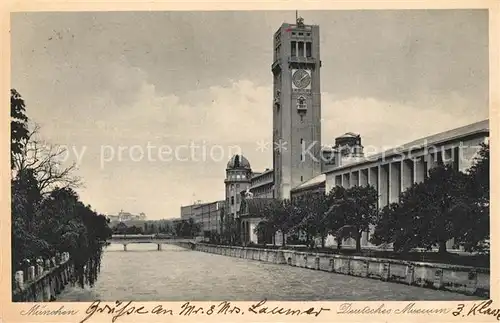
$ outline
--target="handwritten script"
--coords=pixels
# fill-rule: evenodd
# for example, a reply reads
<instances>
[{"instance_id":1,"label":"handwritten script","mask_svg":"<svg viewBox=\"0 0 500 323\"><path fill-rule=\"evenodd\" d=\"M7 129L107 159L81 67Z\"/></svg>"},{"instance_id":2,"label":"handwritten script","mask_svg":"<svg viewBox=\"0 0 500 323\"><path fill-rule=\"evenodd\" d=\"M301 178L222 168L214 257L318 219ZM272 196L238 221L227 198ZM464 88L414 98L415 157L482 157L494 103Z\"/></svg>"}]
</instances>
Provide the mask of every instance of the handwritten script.
<instances>
[{"instance_id":1,"label":"handwritten script","mask_svg":"<svg viewBox=\"0 0 500 323\"><path fill-rule=\"evenodd\" d=\"M264 300L245 306L227 301L209 304L204 302L202 305L191 302L186 302L179 306L167 308L162 305L144 305L136 304L132 301L117 301L113 303L104 303L95 300L85 311L80 322L82 323L97 315L107 315L111 318L111 322L115 323L120 317L132 315L177 316L194 316L199 317L217 315L260 315L317 317L332 310L324 307L309 307L305 304L301 307L283 307L278 304L271 304ZM438 307L431 307L423 306L416 302L412 302L402 305L394 306L384 303L373 305L354 303L342 303L331 312L338 315L446 315L457 317L480 316L484 317L488 316L500 322L500 307L495 307L492 300L459 303L455 306L446 305ZM33 306L19 313L24 316L69 316L80 315L80 311L63 306L51 307L45 304L34 304Z\"/></svg>"},{"instance_id":2,"label":"handwritten script","mask_svg":"<svg viewBox=\"0 0 500 323\"><path fill-rule=\"evenodd\" d=\"M477 316L475 315L484 316L491 316L496 318L496 320L500 321L500 308L494 308L492 300L487 300L480 302L475 302L471 304L458 304L456 310L452 312L452 316L459 316L463 317L468 316Z\"/></svg>"},{"instance_id":3,"label":"handwritten script","mask_svg":"<svg viewBox=\"0 0 500 323\"><path fill-rule=\"evenodd\" d=\"M102 304L101 301L95 301L89 306L85 312L86 316L79 323L83 323L96 314L106 314L112 316L112 322L115 323L121 316L150 314L151 315L186 316L203 316L235 314L244 315L279 315L312 316L316 317L323 313L331 309L321 307L318 309L312 307L300 309L294 308L286 308L278 306L271 306L267 305L267 300L263 300L246 308L242 308L234 305L230 302L226 301L206 306L199 306L190 302L186 302L176 309L170 308L164 308L161 304L147 308L144 306L137 306L131 301L125 302L117 301L112 305Z\"/></svg>"}]
</instances>

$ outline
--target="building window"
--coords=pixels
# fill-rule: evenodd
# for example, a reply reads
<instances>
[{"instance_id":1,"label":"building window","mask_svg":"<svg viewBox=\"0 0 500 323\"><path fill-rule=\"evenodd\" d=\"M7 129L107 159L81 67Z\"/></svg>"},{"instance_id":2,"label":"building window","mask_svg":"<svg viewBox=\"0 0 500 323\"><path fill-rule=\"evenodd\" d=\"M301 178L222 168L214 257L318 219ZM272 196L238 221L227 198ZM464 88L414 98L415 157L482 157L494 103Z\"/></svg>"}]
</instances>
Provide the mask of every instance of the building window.
<instances>
[{"instance_id":1,"label":"building window","mask_svg":"<svg viewBox=\"0 0 500 323\"><path fill-rule=\"evenodd\" d=\"M311 34L312 33L307 33L307 36L310 36Z\"/></svg>"},{"instance_id":2,"label":"building window","mask_svg":"<svg viewBox=\"0 0 500 323\"><path fill-rule=\"evenodd\" d=\"M303 36L303 33L301 32L300 31L299 36Z\"/></svg>"},{"instance_id":3,"label":"building window","mask_svg":"<svg viewBox=\"0 0 500 323\"><path fill-rule=\"evenodd\" d=\"M303 176L301 176L300 179L301 182L303 182Z\"/></svg>"},{"instance_id":4,"label":"building window","mask_svg":"<svg viewBox=\"0 0 500 323\"><path fill-rule=\"evenodd\" d=\"M304 42L298 42L298 56L300 57L304 57Z\"/></svg>"},{"instance_id":5,"label":"building window","mask_svg":"<svg viewBox=\"0 0 500 323\"><path fill-rule=\"evenodd\" d=\"M291 56L294 57L296 56L296 43L297 42L293 41L291 43Z\"/></svg>"},{"instance_id":6,"label":"building window","mask_svg":"<svg viewBox=\"0 0 500 323\"><path fill-rule=\"evenodd\" d=\"M231 205L234 205L234 196L232 196L231 199Z\"/></svg>"},{"instance_id":7,"label":"building window","mask_svg":"<svg viewBox=\"0 0 500 323\"><path fill-rule=\"evenodd\" d=\"M307 42L306 45L306 57L311 57L312 55L312 44L309 42Z\"/></svg>"},{"instance_id":8,"label":"building window","mask_svg":"<svg viewBox=\"0 0 500 323\"><path fill-rule=\"evenodd\" d=\"M304 155L304 154L305 153L301 152L300 159L302 161L304 161L305 160ZM304 140L301 138L300 141L301 146L302 148L303 146ZM304 150L301 148L302 151ZM302 179L301 180L302 182Z\"/></svg>"},{"instance_id":9,"label":"building window","mask_svg":"<svg viewBox=\"0 0 500 323\"><path fill-rule=\"evenodd\" d=\"M292 35L296 35L296 32L292 32Z\"/></svg>"},{"instance_id":10,"label":"building window","mask_svg":"<svg viewBox=\"0 0 500 323\"><path fill-rule=\"evenodd\" d=\"M300 110L305 110L307 109L306 100L303 96L300 96L297 100L297 109Z\"/></svg>"}]
</instances>

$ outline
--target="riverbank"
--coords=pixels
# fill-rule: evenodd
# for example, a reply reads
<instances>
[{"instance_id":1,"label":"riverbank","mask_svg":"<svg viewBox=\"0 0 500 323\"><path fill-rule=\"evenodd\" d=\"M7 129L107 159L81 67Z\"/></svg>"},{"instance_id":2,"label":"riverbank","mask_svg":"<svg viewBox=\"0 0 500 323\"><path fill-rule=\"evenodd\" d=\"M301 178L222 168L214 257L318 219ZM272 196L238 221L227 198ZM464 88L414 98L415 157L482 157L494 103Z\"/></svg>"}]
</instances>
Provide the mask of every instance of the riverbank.
<instances>
[{"instance_id":1,"label":"riverbank","mask_svg":"<svg viewBox=\"0 0 500 323\"><path fill-rule=\"evenodd\" d=\"M296 245L288 244L285 249L302 252L328 254L332 255L355 256L373 258L379 258L430 263L442 263L450 265L490 268L490 257L486 254L472 254L454 250L441 254L435 251L414 251L403 253L395 252L391 250L387 250L370 248L364 248L360 251L356 251L354 246L344 246L340 249L329 247L318 247L310 248L304 245ZM253 244L246 247L262 249L283 249L282 245L271 245ZM209 245L218 245L213 243L203 242Z\"/></svg>"},{"instance_id":2,"label":"riverbank","mask_svg":"<svg viewBox=\"0 0 500 323\"><path fill-rule=\"evenodd\" d=\"M345 302L366 301L458 301L462 302L477 300L476 296L468 296L461 294L391 283L372 279L334 274L324 271L308 270L298 267L288 266L233 257L228 257L206 252L199 252L169 244L164 246L160 252L155 244L132 244L126 253L120 245L113 244L104 250L99 278L93 287L88 286L68 285L61 294L57 295L57 302L92 302L96 300L113 303L117 300L133 300L139 302L184 302L188 300L194 302L233 300L248 302L266 298L270 301L282 302L291 301L299 302L310 301L341 301Z\"/></svg>"},{"instance_id":3,"label":"riverbank","mask_svg":"<svg viewBox=\"0 0 500 323\"><path fill-rule=\"evenodd\" d=\"M198 251L233 257L255 260L341 274L359 277L368 278L426 288L448 291L487 298L490 292L490 270L487 268L467 266L460 266L445 264L365 257L306 252L291 250L270 249L230 246L213 245L198 243L194 249ZM192 248L190 244L178 243L185 248Z\"/></svg>"},{"instance_id":4,"label":"riverbank","mask_svg":"<svg viewBox=\"0 0 500 323\"><path fill-rule=\"evenodd\" d=\"M27 267L26 270L16 271L14 279L14 288L12 294L12 300L15 302L43 302L54 301L56 296L64 289L66 285L72 281L74 274L74 267L69 255L69 253L64 253L50 259L41 260L35 265Z\"/></svg>"}]
</instances>

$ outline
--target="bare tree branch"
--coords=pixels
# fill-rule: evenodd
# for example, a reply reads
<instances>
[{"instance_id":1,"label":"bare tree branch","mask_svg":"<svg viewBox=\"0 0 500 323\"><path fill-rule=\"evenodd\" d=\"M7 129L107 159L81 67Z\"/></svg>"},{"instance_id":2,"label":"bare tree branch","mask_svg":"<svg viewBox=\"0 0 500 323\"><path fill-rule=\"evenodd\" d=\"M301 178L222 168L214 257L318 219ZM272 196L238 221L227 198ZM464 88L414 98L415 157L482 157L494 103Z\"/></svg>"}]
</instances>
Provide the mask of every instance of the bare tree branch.
<instances>
[{"instance_id":1,"label":"bare tree branch","mask_svg":"<svg viewBox=\"0 0 500 323\"><path fill-rule=\"evenodd\" d=\"M76 162L68 166L63 166L63 157L67 150L57 145L48 144L39 137L39 126L35 125L33 129L29 133L26 139L23 139L23 143L21 153L14 155L14 166L12 172L13 177L27 169L33 170L34 175L38 182L38 188L42 194L46 194L56 187L63 188L76 188L82 186L81 178L72 174L77 170Z\"/></svg>"}]
</instances>

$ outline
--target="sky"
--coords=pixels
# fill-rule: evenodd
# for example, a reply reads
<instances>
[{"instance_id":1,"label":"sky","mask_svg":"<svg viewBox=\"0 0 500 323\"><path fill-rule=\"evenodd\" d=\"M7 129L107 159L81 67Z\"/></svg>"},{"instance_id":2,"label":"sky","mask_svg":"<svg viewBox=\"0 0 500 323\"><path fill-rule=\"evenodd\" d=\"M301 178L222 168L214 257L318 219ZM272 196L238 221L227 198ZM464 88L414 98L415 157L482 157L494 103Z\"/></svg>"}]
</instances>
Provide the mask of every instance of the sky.
<instances>
[{"instance_id":1,"label":"sky","mask_svg":"<svg viewBox=\"0 0 500 323\"><path fill-rule=\"evenodd\" d=\"M180 217L180 206L199 200L206 202L224 199L224 182L226 163L234 152L241 152L249 160L254 171L262 171L272 167L272 152L260 144L272 141L272 48L273 34L283 22L294 23L295 11L201 12L98 12L14 13L11 17L11 85L25 98L28 118L41 127L40 134L47 142L69 148L64 163L76 162L85 185L77 190L82 200L103 214L115 214L122 210L134 213L144 212L149 219ZM306 24L319 24L321 42L322 144L334 143L334 138L346 132L360 133L365 148L393 147L422 137L488 118L488 14L486 10L396 10L360 11L300 11Z\"/></svg>"}]
</instances>

